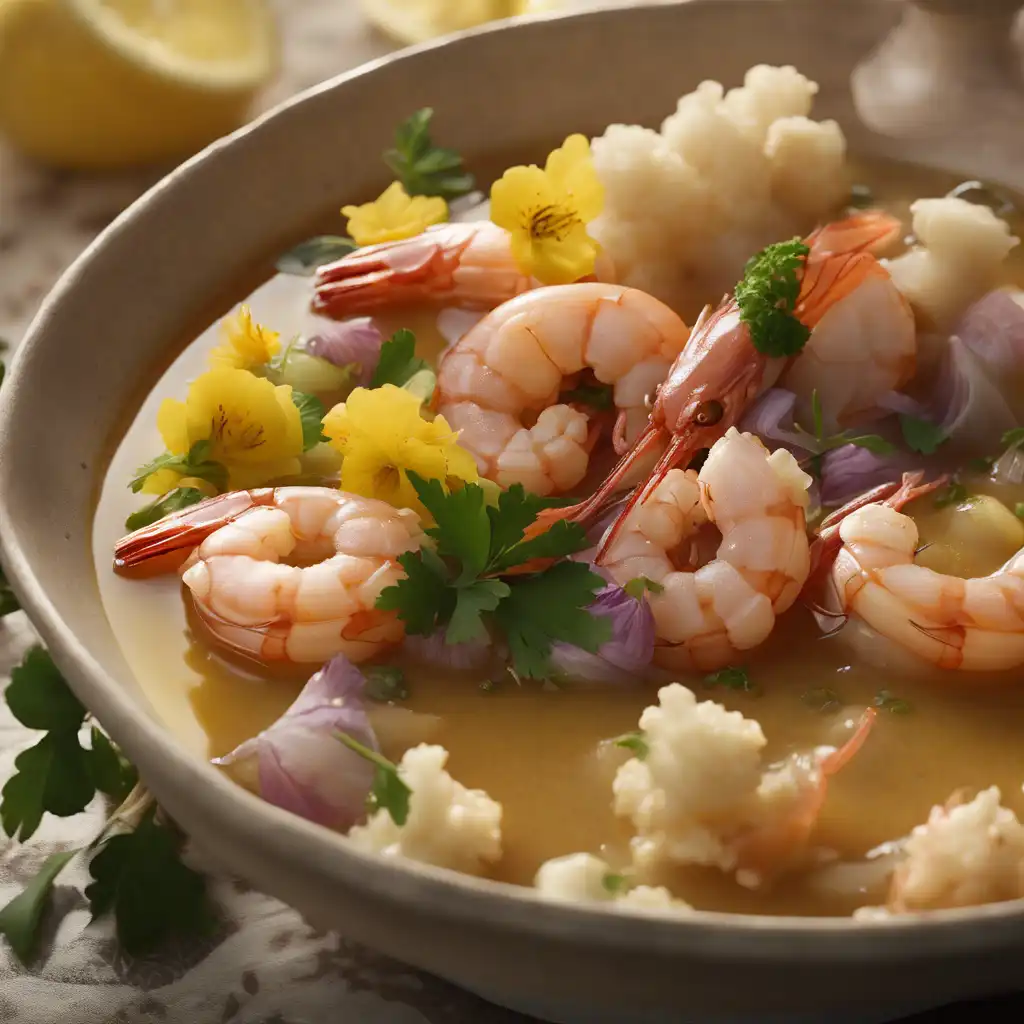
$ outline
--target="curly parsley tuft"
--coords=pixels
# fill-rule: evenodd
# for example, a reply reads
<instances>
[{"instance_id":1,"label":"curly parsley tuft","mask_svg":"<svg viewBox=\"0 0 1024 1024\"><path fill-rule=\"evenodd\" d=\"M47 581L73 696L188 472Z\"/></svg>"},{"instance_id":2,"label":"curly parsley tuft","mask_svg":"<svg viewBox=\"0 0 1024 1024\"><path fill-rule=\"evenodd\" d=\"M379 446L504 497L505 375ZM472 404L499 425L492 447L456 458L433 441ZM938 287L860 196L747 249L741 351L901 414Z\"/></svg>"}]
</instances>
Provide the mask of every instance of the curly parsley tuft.
<instances>
[{"instance_id":1,"label":"curly parsley tuft","mask_svg":"<svg viewBox=\"0 0 1024 1024\"><path fill-rule=\"evenodd\" d=\"M753 345L761 353L771 357L789 357L799 353L810 337L810 330L794 314L801 284L800 271L810 250L798 237L789 241L776 243L767 247L747 262L743 279L736 285L735 296L743 322L749 327Z\"/></svg>"}]
</instances>

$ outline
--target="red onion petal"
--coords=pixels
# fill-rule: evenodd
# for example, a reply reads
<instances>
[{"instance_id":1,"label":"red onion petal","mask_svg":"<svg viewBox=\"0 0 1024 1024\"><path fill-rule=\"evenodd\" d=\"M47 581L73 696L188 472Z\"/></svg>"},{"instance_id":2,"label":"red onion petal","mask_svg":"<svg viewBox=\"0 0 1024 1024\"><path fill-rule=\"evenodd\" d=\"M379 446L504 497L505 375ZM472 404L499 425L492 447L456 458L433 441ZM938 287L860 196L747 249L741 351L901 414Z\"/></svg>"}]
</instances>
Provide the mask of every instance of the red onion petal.
<instances>
[{"instance_id":1,"label":"red onion petal","mask_svg":"<svg viewBox=\"0 0 1024 1024\"><path fill-rule=\"evenodd\" d=\"M770 388L764 392L744 414L738 427L740 431L753 433L766 442L772 442L790 448L812 452L816 450L815 439L809 434L796 429L793 416L797 397L794 392L781 388Z\"/></svg>"},{"instance_id":2,"label":"red onion petal","mask_svg":"<svg viewBox=\"0 0 1024 1024\"><path fill-rule=\"evenodd\" d=\"M212 763L229 766L251 758L256 758L261 796L268 802L328 827L347 828L362 818L373 778L373 766L333 738L336 731L344 732L374 751L379 747L361 700L365 676L342 655L338 655L313 675L286 713L266 730Z\"/></svg>"},{"instance_id":3,"label":"red onion petal","mask_svg":"<svg viewBox=\"0 0 1024 1024\"><path fill-rule=\"evenodd\" d=\"M407 635L404 642L404 649L412 658L422 664L432 667L445 668L455 671L472 671L485 667L492 656L493 644L488 640L472 641L448 645L444 631L438 631L426 637Z\"/></svg>"},{"instance_id":4,"label":"red onion petal","mask_svg":"<svg viewBox=\"0 0 1024 1024\"><path fill-rule=\"evenodd\" d=\"M380 357L380 350L384 340L381 332L371 317L361 317L352 320L326 325L320 333L308 340L305 349L308 354L321 358L337 366L355 366L359 368L355 378L355 385L365 387L370 383Z\"/></svg>"},{"instance_id":5,"label":"red onion petal","mask_svg":"<svg viewBox=\"0 0 1024 1024\"><path fill-rule=\"evenodd\" d=\"M1009 375L1020 374L1024 368L1024 309L1006 290L997 290L987 294L967 309L958 325L955 332L971 350L977 354L996 375Z\"/></svg>"},{"instance_id":6,"label":"red onion petal","mask_svg":"<svg viewBox=\"0 0 1024 1024\"><path fill-rule=\"evenodd\" d=\"M921 459L909 453L898 452L892 455L879 455L865 448L853 445L845 445L826 453L822 459L820 500L824 507L841 506L876 486L890 480L900 481L903 472L921 467Z\"/></svg>"},{"instance_id":7,"label":"red onion petal","mask_svg":"<svg viewBox=\"0 0 1024 1024\"><path fill-rule=\"evenodd\" d=\"M624 676L645 674L653 657L655 640L654 618L647 601L634 598L619 586L609 585L598 591L596 598L589 608L590 614L611 618L612 637L593 654L571 644L558 642L553 645L551 660L557 674L571 679L598 682L621 682Z\"/></svg>"}]
</instances>

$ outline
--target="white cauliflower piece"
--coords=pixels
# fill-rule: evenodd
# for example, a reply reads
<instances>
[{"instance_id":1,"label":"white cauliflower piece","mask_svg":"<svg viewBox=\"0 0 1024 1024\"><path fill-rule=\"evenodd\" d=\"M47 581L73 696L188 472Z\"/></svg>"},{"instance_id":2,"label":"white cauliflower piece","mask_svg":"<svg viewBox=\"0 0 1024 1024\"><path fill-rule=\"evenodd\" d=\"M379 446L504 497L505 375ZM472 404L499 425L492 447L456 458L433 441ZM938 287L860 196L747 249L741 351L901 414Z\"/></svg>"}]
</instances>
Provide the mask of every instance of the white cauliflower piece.
<instances>
[{"instance_id":1,"label":"white cauliflower piece","mask_svg":"<svg viewBox=\"0 0 1024 1024\"><path fill-rule=\"evenodd\" d=\"M365 825L353 827L347 836L359 848L388 856L403 857L470 874L477 874L501 857L501 832L502 806L480 790L469 790L453 779L445 769L449 751L440 746L421 744L407 751L398 766L399 775L411 791L408 817L404 825L398 825L384 808L374 812Z\"/></svg>"},{"instance_id":2,"label":"white cauliflower piece","mask_svg":"<svg viewBox=\"0 0 1024 1024\"><path fill-rule=\"evenodd\" d=\"M953 197L916 200L911 207L913 230L918 242L907 253L884 262L898 288L910 303L923 330L947 331L967 307L996 285L1005 258L1021 240L1011 234L1009 226L989 208Z\"/></svg>"},{"instance_id":3,"label":"white cauliflower piece","mask_svg":"<svg viewBox=\"0 0 1024 1024\"><path fill-rule=\"evenodd\" d=\"M1024 896L1024 826L1011 809L1002 806L1000 788L993 786L981 792L972 801L956 803L956 797L944 806L933 806L927 822L914 828L904 845L903 858L895 869L886 907L864 907L854 914L860 919L876 919L894 914L936 909L973 906L1016 899Z\"/></svg>"},{"instance_id":4,"label":"white cauliflower piece","mask_svg":"<svg viewBox=\"0 0 1024 1024\"><path fill-rule=\"evenodd\" d=\"M728 871L737 865L737 853L731 839L747 820L762 779L761 757L766 741L759 724L710 701L698 702L694 694L678 683L659 689L659 705L646 708L638 721L648 746L645 759L632 758L619 769L613 784L615 814L630 818L638 832L633 841L634 862L643 870L662 860L716 866Z\"/></svg>"},{"instance_id":5,"label":"white cauliflower piece","mask_svg":"<svg viewBox=\"0 0 1024 1024\"><path fill-rule=\"evenodd\" d=\"M542 896L556 901L579 902L601 902L628 909L667 909L690 910L689 904L673 897L666 888L641 885L623 891L617 886L608 884L609 879L617 877L604 860L591 854L577 853L550 860L541 865L535 878L535 887Z\"/></svg>"},{"instance_id":6,"label":"white cauliflower piece","mask_svg":"<svg viewBox=\"0 0 1024 1024\"><path fill-rule=\"evenodd\" d=\"M664 121L660 132L638 126L612 125L593 144L594 165L605 189L605 210L590 228L612 259L619 281L654 294L691 319L705 304L732 289L750 255L767 244L806 231L837 207L847 191L844 137L835 122L816 123L807 119L818 87L794 68L759 65L748 70L743 86L726 92L720 82L706 81L678 101L677 110Z\"/></svg>"}]
</instances>

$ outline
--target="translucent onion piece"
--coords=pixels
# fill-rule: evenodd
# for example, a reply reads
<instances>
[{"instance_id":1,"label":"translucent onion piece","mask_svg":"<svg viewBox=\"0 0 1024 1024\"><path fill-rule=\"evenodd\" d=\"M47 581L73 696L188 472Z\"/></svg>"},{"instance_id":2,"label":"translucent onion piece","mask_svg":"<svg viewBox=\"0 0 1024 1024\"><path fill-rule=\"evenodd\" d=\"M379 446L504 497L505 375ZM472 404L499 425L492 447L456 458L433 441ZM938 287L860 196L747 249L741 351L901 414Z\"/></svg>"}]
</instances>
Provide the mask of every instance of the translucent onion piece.
<instances>
[{"instance_id":1,"label":"translucent onion piece","mask_svg":"<svg viewBox=\"0 0 1024 1024\"><path fill-rule=\"evenodd\" d=\"M1024 309L1006 290L996 290L986 295L967 310L957 327L955 333L969 349L980 357L991 372L997 375L1018 375L1024 372Z\"/></svg>"},{"instance_id":2,"label":"translucent onion piece","mask_svg":"<svg viewBox=\"0 0 1024 1024\"><path fill-rule=\"evenodd\" d=\"M817 450L816 440L811 434L796 430L794 419L794 412L797 396L791 391L781 388L770 388L762 394L743 416L739 425L741 431L753 433L766 442L775 442L774 448L781 444L787 448L813 452Z\"/></svg>"},{"instance_id":3,"label":"translucent onion piece","mask_svg":"<svg viewBox=\"0 0 1024 1024\"><path fill-rule=\"evenodd\" d=\"M367 386L370 382L380 357L380 350L384 340L381 332L371 317L362 317L325 326L319 334L309 340L306 345L306 353L325 360L339 367L355 367L353 382L356 386Z\"/></svg>"},{"instance_id":4,"label":"translucent onion piece","mask_svg":"<svg viewBox=\"0 0 1024 1024\"><path fill-rule=\"evenodd\" d=\"M455 644L447 644L444 632L440 631L427 637L408 635L404 642L404 649L409 656L421 664L432 667L448 669L455 671L471 671L480 669L487 665L492 655L493 644L488 640L484 640Z\"/></svg>"},{"instance_id":5,"label":"translucent onion piece","mask_svg":"<svg viewBox=\"0 0 1024 1024\"><path fill-rule=\"evenodd\" d=\"M853 445L845 445L826 453L822 459L820 497L821 504L826 507L841 506L880 484L901 479L903 473L921 467L921 458L910 453L898 452L892 455L878 455L865 448Z\"/></svg>"}]
</instances>

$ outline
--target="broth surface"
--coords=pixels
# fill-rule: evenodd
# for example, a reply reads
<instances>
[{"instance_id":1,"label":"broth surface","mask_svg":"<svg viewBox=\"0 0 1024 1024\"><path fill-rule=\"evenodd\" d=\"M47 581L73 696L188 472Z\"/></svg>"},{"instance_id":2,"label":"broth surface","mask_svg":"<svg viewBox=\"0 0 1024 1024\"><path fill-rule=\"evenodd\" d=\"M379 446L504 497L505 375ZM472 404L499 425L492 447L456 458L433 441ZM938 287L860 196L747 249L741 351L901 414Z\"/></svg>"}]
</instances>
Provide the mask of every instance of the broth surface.
<instances>
[{"instance_id":1,"label":"broth surface","mask_svg":"<svg viewBox=\"0 0 1024 1024\"><path fill-rule=\"evenodd\" d=\"M752 652L746 664L759 694L708 687L701 677L674 677L697 692L761 722L772 757L842 741L861 713L883 690L911 706L905 714L881 711L872 738L833 782L813 843L823 851L822 868L790 877L768 891L748 891L715 870L678 869L666 880L677 894L699 908L774 914L844 914L879 899L882 876L865 858L881 844L904 835L958 787L1000 786L1006 804L1023 813L1021 737L1024 733L1024 690L1010 674L971 678L962 673L911 671L894 660L870 663L850 640L852 629L824 638L809 612L796 607L781 618L769 642ZM656 701L657 684L564 689L509 680L486 692L477 678L405 666L411 697L401 706L441 718L436 728L388 730L382 717L379 728L385 753L396 761L407 746L428 738L449 748L451 775L469 787L481 787L504 806L504 856L493 876L528 886L544 859L579 851L602 853L613 863L626 856L629 831L611 812L611 782L615 769L629 754L601 741L635 729L642 709ZM103 485L94 526L94 553L105 610L133 673L165 723L198 757L220 756L273 722L295 698L311 668L257 672L220 656L197 642L177 576L134 582L113 575L112 548L124 532L124 518L140 504L126 486L136 469L164 448L156 428L156 410L164 397L182 396L218 340L216 323L185 348L148 395L112 460ZM312 333L321 321L309 312L310 278L275 276L246 299L256 319L283 334ZM906 165L872 164L858 169L881 205L907 220L911 199L946 193L956 180ZM444 345L430 313L386 317L385 331L407 326L417 333L420 354L433 359ZM1007 556L989 551L962 552L957 568L963 576L989 574ZM908 510L918 518L925 544L942 522L927 498ZM992 492L1011 507L1024 498L1024 488L1002 488L964 477L971 493ZM1013 279L1024 279L1024 257L1017 248L1008 262ZM838 700L831 711L812 706L825 689Z\"/></svg>"}]
</instances>

